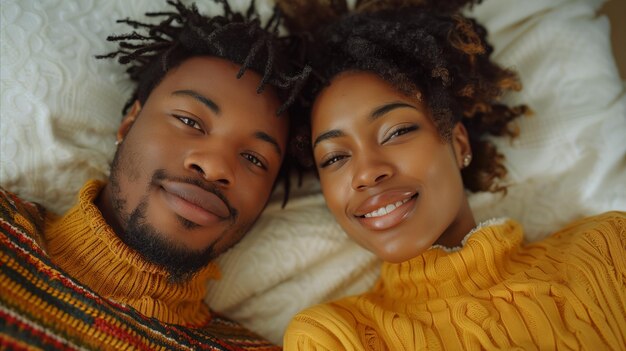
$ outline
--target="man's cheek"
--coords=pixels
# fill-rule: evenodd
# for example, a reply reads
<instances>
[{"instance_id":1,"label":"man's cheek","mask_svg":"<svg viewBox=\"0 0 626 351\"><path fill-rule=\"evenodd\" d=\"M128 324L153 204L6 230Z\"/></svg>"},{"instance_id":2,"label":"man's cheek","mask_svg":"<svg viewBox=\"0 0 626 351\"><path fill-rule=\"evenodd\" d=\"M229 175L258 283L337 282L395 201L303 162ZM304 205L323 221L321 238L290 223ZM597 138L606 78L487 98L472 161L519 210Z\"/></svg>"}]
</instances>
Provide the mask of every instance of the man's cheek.
<instances>
[{"instance_id":1,"label":"man's cheek","mask_svg":"<svg viewBox=\"0 0 626 351\"><path fill-rule=\"evenodd\" d=\"M271 188L271 184L263 184L252 187L247 191L241 193L238 202L241 208L237 208L237 206L233 204L240 212L240 215L257 217L262 211L266 203L269 199Z\"/></svg>"}]
</instances>

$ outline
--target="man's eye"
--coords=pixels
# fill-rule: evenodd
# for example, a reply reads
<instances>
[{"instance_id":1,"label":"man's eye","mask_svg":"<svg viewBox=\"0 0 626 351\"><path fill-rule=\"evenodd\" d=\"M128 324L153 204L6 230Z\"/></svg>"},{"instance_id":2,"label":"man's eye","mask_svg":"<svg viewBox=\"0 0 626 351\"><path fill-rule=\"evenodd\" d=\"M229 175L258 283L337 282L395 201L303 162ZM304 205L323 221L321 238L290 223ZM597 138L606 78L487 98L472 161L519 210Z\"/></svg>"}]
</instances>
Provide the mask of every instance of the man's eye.
<instances>
[{"instance_id":1,"label":"man's eye","mask_svg":"<svg viewBox=\"0 0 626 351\"><path fill-rule=\"evenodd\" d=\"M318 167L323 168L325 168L329 166L346 158L348 156L342 155L333 155L321 162L320 166Z\"/></svg>"},{"instance_id":2,"label":"man's eye","mask_svg":"<svg viewBox=\"0 0 626 351\"><path fill-rule=\"evenodd\" d=\"M247 153L242 153L242 156L251 163L260 168L265 169L266 169L266 167L261 160L257 157L251 154Z\"/></svg>"},{"instance_id":3,"label":"man's eye","mask_svg":"<svg viewBox=\"0 0 626 351\"><path fill-rule=\"evenodd\" d=\"M202 130L202 128L199 123L195 120L191 118L179 115L172 115L179 120L184 124L195 129Z\"/></svg>"}]
</instances>

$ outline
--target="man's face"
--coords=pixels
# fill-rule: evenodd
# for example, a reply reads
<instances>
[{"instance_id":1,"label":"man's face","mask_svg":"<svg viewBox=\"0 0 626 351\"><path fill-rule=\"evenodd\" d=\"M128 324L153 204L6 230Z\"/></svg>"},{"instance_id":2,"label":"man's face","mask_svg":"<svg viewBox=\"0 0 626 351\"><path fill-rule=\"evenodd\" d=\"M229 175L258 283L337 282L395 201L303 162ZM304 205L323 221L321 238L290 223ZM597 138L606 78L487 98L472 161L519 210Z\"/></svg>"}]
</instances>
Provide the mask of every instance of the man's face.
<instances>
[{"instance_id":1,"label":"man's face","mask_svg":"<svg viewBox=\"0 0 626 351\"><path fill-rule=\"evenodd\" d=\"M110 182L104 192L109 198L103 206L110 206L110 211L103 210L105 216L122 240L149 260L168 269L173 277L182 277L203 267L206 263L238 242L259 216L267 201L283 160L288 132L287 116L276 117L280 101L269 86L261 95L256 93L261 77L253 71L248 71L239 79L235 78L240 66L216 57L193 57L171 70L151 93L144 105L135 103L119 129L118 138L123 140L117 151L111 170Z\"/></svg>"}]
</instances>

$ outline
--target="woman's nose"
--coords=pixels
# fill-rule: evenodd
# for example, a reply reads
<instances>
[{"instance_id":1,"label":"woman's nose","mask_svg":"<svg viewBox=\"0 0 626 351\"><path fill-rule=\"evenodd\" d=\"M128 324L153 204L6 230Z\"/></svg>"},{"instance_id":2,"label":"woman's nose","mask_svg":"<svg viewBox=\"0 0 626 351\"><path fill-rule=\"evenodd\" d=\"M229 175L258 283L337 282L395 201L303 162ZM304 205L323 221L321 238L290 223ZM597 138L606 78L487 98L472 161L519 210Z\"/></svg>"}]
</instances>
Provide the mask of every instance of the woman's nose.
<instances>
[{"instance_id":1,"label":"woman's nose","mask_svg":"<svg viewBox=\"0 0 626 351\"><path fill-rule=\"evenodd\" d=\"M382 158L369 157L359 159L355 172L352 183L353 190L364 190L374 186L393 176L393 167Z\"/></svg>"}]
</instances>

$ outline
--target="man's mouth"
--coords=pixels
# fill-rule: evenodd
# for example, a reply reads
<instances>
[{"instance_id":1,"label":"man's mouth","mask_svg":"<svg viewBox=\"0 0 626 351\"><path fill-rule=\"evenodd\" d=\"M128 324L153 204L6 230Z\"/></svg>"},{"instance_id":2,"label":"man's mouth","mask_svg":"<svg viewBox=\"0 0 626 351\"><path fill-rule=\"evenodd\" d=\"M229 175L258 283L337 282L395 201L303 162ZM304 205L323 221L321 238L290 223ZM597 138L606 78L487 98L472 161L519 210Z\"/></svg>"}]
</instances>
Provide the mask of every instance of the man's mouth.
<instances>
[{"instance_id":1,"label":"man's mouth","mask_svg":"<svg viewBox=\"0 0 626 351\"><path fill-rule=\"evenodd\" d=\"M161 187L167 204L177 215L201 226L205 226L214 224L232 217L232 211L225 201L219 196L196 185L183 182L165 180L161 182Z\"/></svg>"}]
</instances>

